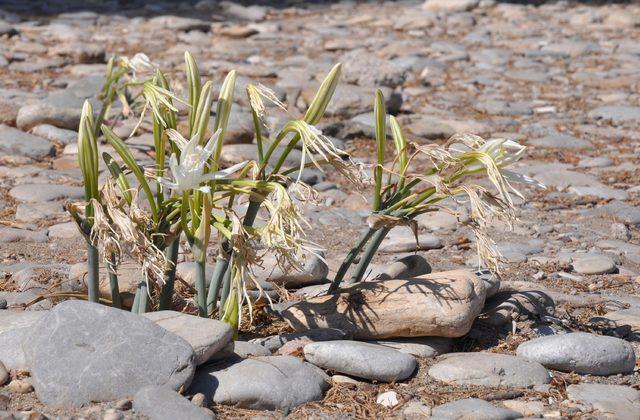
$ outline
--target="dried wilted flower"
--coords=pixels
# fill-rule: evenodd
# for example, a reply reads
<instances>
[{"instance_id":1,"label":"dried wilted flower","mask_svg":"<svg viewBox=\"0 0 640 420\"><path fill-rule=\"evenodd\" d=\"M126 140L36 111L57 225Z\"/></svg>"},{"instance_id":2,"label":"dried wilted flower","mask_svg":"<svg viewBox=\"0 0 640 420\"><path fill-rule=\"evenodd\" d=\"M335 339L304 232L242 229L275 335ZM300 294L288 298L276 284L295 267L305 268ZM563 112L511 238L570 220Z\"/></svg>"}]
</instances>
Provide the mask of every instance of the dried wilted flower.
<instances>
[{"instance_id":1,"label":"dried wilted flower","mask_svg":"<svg viewBox=\"0 0 640 420\"><path fill-rule=\"evenodd\" d=\"M101 190L101 199L105 207L104 220L110 220L110 223L101 223L94 225L92 232L92 238L99 238L100 246L105 256L110 254L116 246L119 251L119 255L126 253L140 264L145 278L150 275L159 282L163 281L165 272L170 267L170 263L163 252L155 245L150 233L151 219L145 212L136 205L135 198L130 206L126 206L126 201L118 196L111 180L108 178Z\"/></svg>"}]
</instances>

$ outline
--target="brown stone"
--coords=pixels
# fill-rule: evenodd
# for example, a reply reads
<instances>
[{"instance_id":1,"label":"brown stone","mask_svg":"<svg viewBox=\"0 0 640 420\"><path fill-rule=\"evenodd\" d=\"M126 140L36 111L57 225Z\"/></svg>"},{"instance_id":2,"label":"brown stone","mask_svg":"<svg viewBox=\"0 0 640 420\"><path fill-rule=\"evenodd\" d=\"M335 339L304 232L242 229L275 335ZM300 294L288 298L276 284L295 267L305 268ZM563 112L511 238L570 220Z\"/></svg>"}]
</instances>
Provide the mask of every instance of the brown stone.
<instances>
[{"instance_id":1,"label":"brown stone","mask_svg":"<svg viewBox=\"0 0 640 420\"><path fill-rule=\"evenodd\" d=\"M297 303L282 311L282 316L297 331L302 331L312 328L337 328L352 334L354 339L377 339L395 337L415 337L424 336L459 337L466 334L481 311L484 304L486 292L483 282L471 272L459 270L426 275L411 279L401 280L383 280L360 283L344 287L339 293L311 298Z\"/></svg>"}]
</instances>

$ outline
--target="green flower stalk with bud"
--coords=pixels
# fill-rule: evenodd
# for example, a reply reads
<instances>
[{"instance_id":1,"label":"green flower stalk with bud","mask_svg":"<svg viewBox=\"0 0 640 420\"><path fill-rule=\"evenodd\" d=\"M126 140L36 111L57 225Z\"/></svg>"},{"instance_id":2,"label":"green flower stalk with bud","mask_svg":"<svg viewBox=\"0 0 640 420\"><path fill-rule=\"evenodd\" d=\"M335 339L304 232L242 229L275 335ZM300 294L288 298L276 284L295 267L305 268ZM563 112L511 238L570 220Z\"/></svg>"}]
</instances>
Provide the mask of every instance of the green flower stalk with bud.
<instances>
[{"instance_id":1,"label":"green flower stalk with bud","mask_svg":"<svg viewBox=\"0 0 640 420\"><path fill-rule=\"evenodd\" d=\"M329 290L333 292L337 290L359 253L365 250L353 272L349 282L361 282L376 252L389 231L396 226L405 225L412 227L417 238L417 227L413 219L420 214L437 209L437 203L448 198L458 199L466 194L471 206L471 220L469 224L475 234L479 257L484 264L495 271L499 269L500 256L486 231L486 221L495 216L509 224L515 219L511 193L523 197L509 182L518 182L544 187L533 179L504 169L521 158L526 147L505 139L485 140L477 136L467 135L455 135L444 146L408 144L400 126L394 117L389 118L395 149L395 155L390 167L385 167L386 115L382 93L377 90L374 108L377 160L373 173L375 186L372 213L369 219L369 227L346 256L336 274ZM423 173L412 172L410 164L417 157L427 158L432 167ZM485 175L494 188L495 193L473 182L478 175ZM384 171L389 175L384 183Z\"/></svg>"}]
</instances>

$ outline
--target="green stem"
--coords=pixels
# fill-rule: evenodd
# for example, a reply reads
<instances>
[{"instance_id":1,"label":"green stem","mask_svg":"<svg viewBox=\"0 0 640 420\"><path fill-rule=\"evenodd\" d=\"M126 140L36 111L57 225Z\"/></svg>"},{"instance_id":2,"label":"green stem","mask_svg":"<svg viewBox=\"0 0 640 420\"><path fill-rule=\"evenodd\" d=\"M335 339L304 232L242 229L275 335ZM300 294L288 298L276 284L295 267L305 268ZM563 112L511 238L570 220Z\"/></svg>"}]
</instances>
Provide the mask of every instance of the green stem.
<instances>
[{"instance_id":1,"label":"green stem","mask_svg":"<svg viewBox=\"0 0 640 420\"><path fill-rule=\"evenodd\" d=\"M228 268L229 264L229 256L227 252L221 249L216 261L216 263L209 287L207 298L207 310L209 314L212 314L215 308L218 298L224 275Z\"/></svg>"},{"instance_id":2,"label":"green stem","mask_svg":"<svg viewBox=\"0 0 640 420\"><path fill-rule=\"evenodd\" d=\"M332 293L337 290L341 282L351 266L354 260L367 242L368 242L375 233L377 229L369 228L360 238L354 247L352 248L344 259L340 267L337 272L335 277L329 289L328 288L328 293Z\"/></svg>"},{"instance_id":3,"label":"green stem","mask_svg":"<svg viewBox=\"0 0 640 420\"><path fill-rule=\"evenodd\" d=\"M358 264L351 278L352 283L360 282L364 276L365 273L374 256L382 242L391 229L386 227L376 232L372 240L369 244L364 254Z\"/></svg>"},{"instance_id":4,"label":"green stem","mask_svg":"<svg viewBox=\"0 0 640 420\"><path fill-rule=\"evenodd\" d=\"M231 274L232 268L229 266L225 272L222 280L223 284L222 292L221 296L220 305L220 309L224 308L224 306L229 295L231 287ZM220 318L222 318L224 314L224 310L220 310Z\"/></svg>"},{"instance_id":5,"label":"green stem","mask_svg":"<svg viewBox=\"0 0 640 420\"><path fill-rule=\"evenodd\" d=\"M197 301L198 312L199 316L203 317L207 317L207 305L206 298L207 300L206 287L205 277L206 269L206 260L202 260L200 261L196 261L196 275L195 284L197 296Z\"/></svg>"},{"instance_id":6,"label":"green stem","mask_svg":"<svg viewBox=\"0 0 640 420\"><path fill-rule=\"evenodd\" d=\"M87 246L88 262L87 260L88 268L87 288L88 290L88 300L91 302L99 303L99 256L98 249L90 243L88 241Z\"/></svg>"},{"instance_id":7,"label":"green stem","mask_svg":"<svg viewBox=\"0 0 640 420\"><path fill-rule=\"evenodd\" d=\"M112 306L115 308L122 309L121 298L119 288L118 276L115 270L115 265L116 261L115 254L110 257L110 262L109 267L107 267L110 285L110 288L112 300Z\"/></svg>"},{"instance_id":8,"label":"green stem","mask_svg":"<svg viewBox=\"0 0 640 420\"><path fill-rule=\"evenodd\" d=\"M140 285L138 285L138 287L136 290L134 297L134 299L131 310L132 313L138 313L138 311L140 300Z\"/></svg>"},{"instance_id":9,"label":"green stem","mask_svg":"<svg viewBox=\"0 0 640 420\"><path fill-rule=\"evenodd\" d=\"M177 266L177 259L179 251L179 236L171 242L167 248L167 257L171 264L171 266L165 274L165 280L161 290L159 306L159 310L170 310L173 298L175 278Z\"/></svg>"},{"instance_id":10,"label":"green stem","mask_svg":"<svg viewBox=\"0 0 640 420\"><path fill-rule=\"evenodd\" d=\"M143 280L139 285L139 290L140 294L138 307L136 312L140 314L148 312L149 302L149 292L147 282Z\"/></svg>"}]
</instances>

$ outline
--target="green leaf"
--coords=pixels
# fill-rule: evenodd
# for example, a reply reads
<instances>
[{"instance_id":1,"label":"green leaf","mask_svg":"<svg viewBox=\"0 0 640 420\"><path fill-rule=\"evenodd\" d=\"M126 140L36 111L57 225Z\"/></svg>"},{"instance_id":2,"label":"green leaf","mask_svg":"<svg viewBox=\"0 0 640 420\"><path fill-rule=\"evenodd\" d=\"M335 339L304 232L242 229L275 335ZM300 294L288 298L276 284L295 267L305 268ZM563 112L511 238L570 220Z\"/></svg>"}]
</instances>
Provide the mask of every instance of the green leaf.
<instances>
[{"instance_id":1,"label":"green leaf","mask_svg":"<svg viewBox=\"0 0 640 420\"><path fill-rule=\"evenodd\" d=\"M231 70L226 76L219 94L214 123L214 132L221 128L219 139L216 150L212 157L212 163L216 166L211 170L217 170L220 153L230 114L233 101L236 76L235 70Z\"/></svg>"},{"instance_id":2,"label":"green leaf","mask_svg":"<svg viewBox=\"0 0 640 420\"><path fill-rule=\"evenodd\" d=\"M190 129L195 126L196 112L200 97L201 89L201 80L199 71L193 56L188 51L184 53L185 60L185 64L187 76L187 82L189 90L189 103L190 107L189 114L189 125ZM189 133L190 138L193 133Z\"/></svg>"},{"instance_id":3,"label":"green leaf","mask_svg":"<svg viewBox=\"0 0 640 420\"><path fill-rule=\"evenodd\" d=\"M304 121L311 125L315 125L323 116L330 101L337 87L341 73L341 64L337 63L332 69L322 83L319 89L311 103L304 117Z\"/></svg>"},{"instance_id":4,"label":"green leaf","mask_svg":"<svg viewBox=\"0 0 640 420\"><path fill-rule=\"evenodd\" d=\"M102 156L105 163L111 175L115 180L123 195L129 206L132 202L132 195L130 185L121 167L109 153L103 152Z\"/></svg>"},{"instance_id":5,"label":"green leaf","mask_svg":"<svg viewBox=\"0 0 640 420\"><path fill-rule=\"evenodd\" d=\"M404 178L408 163L408 152L406 148L406 140L404 135L399 124L395 118L391 115L390 120L391 129L399 164L399 171L400 179L398 184L401 189L404 185Z\"/></svg>"},{"instance_id":6,"label":"green leaf","mask_svg":"<svg viewBox=\"0 0 640 420\"><path fill-rule=\"evenodd\" d=\"M116 151L120 156L127 167L134 174L145 194L153 216L154 221L157 221L159 213L153 194L142 169L137 163L135 159L126 145L110 128L103 124L101 127L102 132L109 143Z\"/></svg>"},{"instance_id":7,"label":"green leaf","mask_svg":"<svg viewBox=\"0 0 640 420\"><path fill-rule=\"evenodd\" d=\"M384 98L382 92L378 89L376 92L376 96L374 105L375 131L377 154L377 165L374 169L374 175L375 187L374 194L373 211L379 210L381 198L383 167L385 162L385 151L386 129L386 113L384 103Z\"/></svg>"}]
</instances>

